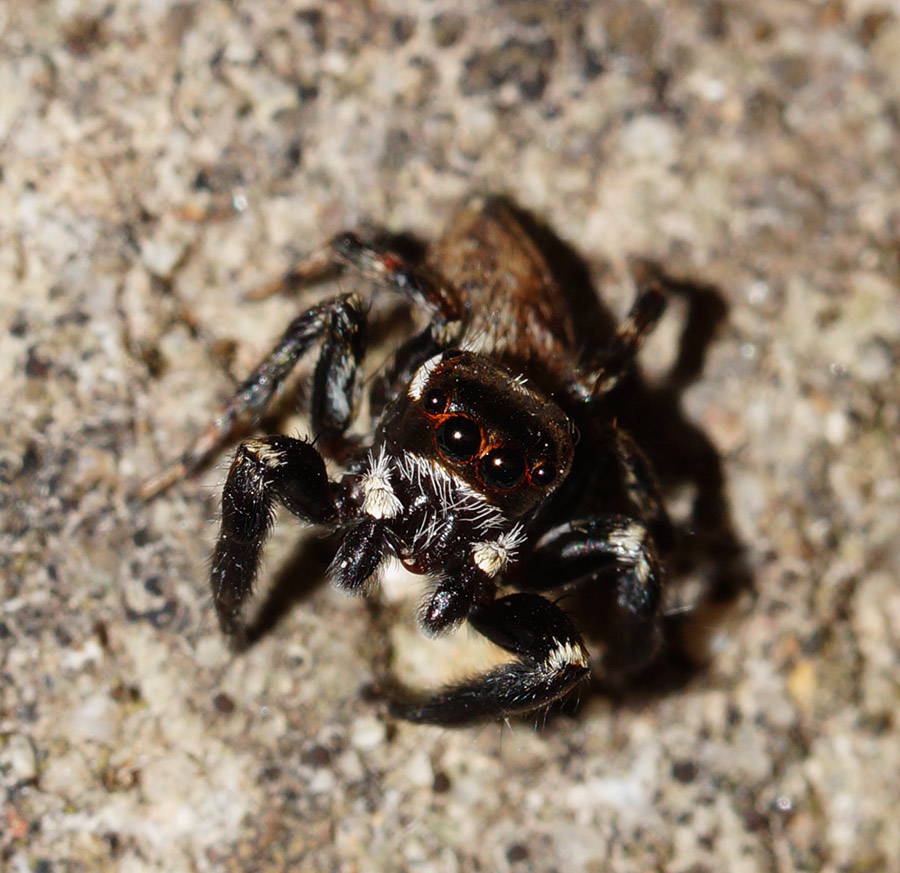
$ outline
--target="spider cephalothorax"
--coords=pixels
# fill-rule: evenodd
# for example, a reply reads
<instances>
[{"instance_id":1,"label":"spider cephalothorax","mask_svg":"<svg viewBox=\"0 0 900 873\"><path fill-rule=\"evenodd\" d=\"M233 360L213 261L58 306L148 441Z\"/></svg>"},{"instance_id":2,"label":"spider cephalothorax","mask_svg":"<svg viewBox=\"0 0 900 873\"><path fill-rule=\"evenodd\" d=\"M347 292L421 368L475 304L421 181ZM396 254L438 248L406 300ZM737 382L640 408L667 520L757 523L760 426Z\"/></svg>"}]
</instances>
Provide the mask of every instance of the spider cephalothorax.
<instances>
[{"instance_id":1,"label":"spider cephalothorax","mask_svg":"<svg viewBox=\"0 0 900 873\"><path fill-rule=\"evenodd\" d=\"M244 639L243 607L251 594L275 503L307 522L340 530L342 539L329 571L334 586L349 593L367 593L376 586L382 564L391 557L432 581L418 614L422 629L434 636L465 621L515 657L487 674L435 691L391 700L393 713L409 720L453 724L537 709L564 695L589 672L588 654L570 617L540 592L593 581L611 580L624 633L625 661L644 662L658 643L660 570L649 526L667 522L649 466L629 437L606 420L602 402L662 311L662 296L655 288L643 290L627 320L601 353L585 357L576 350L573 312L514 210L500 199L479 200L463 209L425 264L411 264L387 248L346 233L294 269L292 278L311 282L348 267L404 295L431 316L427 327L399 349L371 394L376 417L370 444L362 448L344 435L355 414L359 368L365 352L366 308L355 294L324 301L298 317L201 438L176 465L141 490L146 497L198 467L230 434L259 420L279 386L308 348L321 347L310 392L310 419L324 450L345 468L339 479L330 481L322 453L309 442L280 435L248 440L238 448L223 491L221 530L212 561L211 586L222 630L239 641ZM605 453L618 461L635 514L623 516L596 502L585 462L575 477L576 419L586 435L577 450ZM516 593L499 594L513 564ZM559 517L572 506L582 515Z\"/></svg>"},{"instance_id":2,"label":"spider cephalothorax","mask_svg":"<svg viewBox=\"0 0 900 873\"><path fill-rule=\"evenodd\" d=\"M573 451L571 425L561 409L500 366L479 354L450 349L425 361L414 374L407 390L387 409L359 481L357 502L362 518L341 547L331 573L340 589L355 591L373 576L373 562L388 549L412 572L440 577L433 595L420 613L423 626L434 634L464 619L481 597L489 582L502 573L526 538L522 519L549 496L568 473Z\"/></svg>"},{"instance_id":3,"label":"spider cephalothorax","mask_svg":"<svg viewBox=\"0 0 900 873\"><path fill-rule=\"evenodd\" d=\"M522 515L548 496L568 473L573 454L572 426L567 416L554 402L529 387L521 375L515 375L480 354L450 349L426 361L416 372L405 395L399 398L380 432L388 451L418 453L443 469L450 476L478 492L513 518Z\"/></svg>"}]
</instances>

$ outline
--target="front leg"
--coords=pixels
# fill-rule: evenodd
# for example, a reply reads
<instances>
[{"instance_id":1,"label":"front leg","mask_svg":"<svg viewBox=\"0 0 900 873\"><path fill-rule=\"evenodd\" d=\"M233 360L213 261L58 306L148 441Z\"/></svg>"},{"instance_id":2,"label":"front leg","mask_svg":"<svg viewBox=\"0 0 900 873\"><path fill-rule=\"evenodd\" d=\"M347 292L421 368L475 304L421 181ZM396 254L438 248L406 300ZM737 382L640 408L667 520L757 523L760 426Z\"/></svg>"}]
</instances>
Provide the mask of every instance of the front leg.
<instances>
[{"instance_id":1,"label":"front leg","mask_svg":"<svg viewBox=\"0 0 900 873\"><path fill-rule=\"evenodd\" d=\"M201 437L171 466L142 485L136 493L140 499L147 500L201 467L217 449L240 432L246 432L263 417L277 391L292 371L303 354L318 342L323 346L313 381L311 421L315 433L330 435L342 431L349 425L353 410L358 368L364 353L366 312L362 301L355 295L344 295L327 300L304 313L292 322L272 350L239 387Z\"/></svg>"},{"instance_id":2,"label":"front leg","mask_svg":"<svg viewBox=\"0 0 900 873\"><path fill-rule=\"evenodd\" d=\"M396 717L415 722L453 726L529 712L545 706L565 695L589 674L588 656L579 634L570 619L554 604L536 594L517 593L475 608L468 617L473 627L497 645L516 655L517 659L482 675L437 691L389 701L389 711Z\"/></svg>"},{"instance_id":3,"label":"front leg","mask_svg":"<svg viewBox=\"0 0 900 873\"><path fill-rule=\"evenodd\" d=\"M337 513L323 459L310 443L284 436L244 442L237 450L223 492L220 534L213 554L210 581L215 609L222 631L233 639L238 648L246 642L245 626L242 615L243 606L253 591L261 551L271 529L274 504L278 502L304 521L321 525L334 520Z\"/></svg>"},{"instance_id":4,"label":"front leg","mask_svg":"<svg viewBox=\"0 0 900 873\"><path fill-rule=\"evenodd\" d=\"M365 278L401 295L414 305L425 310L440 328L460 319L462 313L457 294L443 279L420 265L412 263L382 242L362 240L356 233L346 231L334 237L328 244L297 263L280 279L264 286L251 295L253 299L262 299L283 290L306 286L335 277L349 267Z\"/></svg>"}]
</instances>

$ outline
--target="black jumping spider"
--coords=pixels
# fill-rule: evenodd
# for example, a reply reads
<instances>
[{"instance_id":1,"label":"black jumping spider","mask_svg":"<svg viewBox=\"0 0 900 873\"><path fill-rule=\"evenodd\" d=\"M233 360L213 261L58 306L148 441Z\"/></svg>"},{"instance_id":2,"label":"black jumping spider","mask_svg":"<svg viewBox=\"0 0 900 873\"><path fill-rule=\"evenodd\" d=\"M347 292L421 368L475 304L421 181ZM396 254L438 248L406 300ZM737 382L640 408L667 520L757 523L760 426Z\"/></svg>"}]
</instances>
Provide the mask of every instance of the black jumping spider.
<instances>
[{"instance_id":1,"label":"black jumping spider","mask_svg":"<svg viewBox=\"0 0 900 873\"><path fill-rule=\"evenodd\" d=\"M665 307L661 290L649 284L642 288L628 317L599 354L584 354L577 344L574 312L517 212L502 200L487 198L465 207L422 264L412 263L385 246L344 233L292 271L290 278L304 283L328 278L349 267L428 314L428 325L400 347L370 393L375 426L370 445L361 448L345 435L358 401L361 362L366 350L366 305L357 295L343 294L312 307L291 323L275 347L239 388L222 413L176 465L142 488L147 498L199 466L229 437L258 422L300 357L314 345L320 349L311 385L310 416L318 446L346 469L337 481L329 479L322 454L312 443L282 435L246 440L237 450L223 491L221 529L212 560L211 588L221 629L239 643L245 636L243 609L253 590L260 557L278 503L307 523L337 529L344 536L329 571L334 587L351 594L369 594L376 586L381 566L391 557L433 581L419 612L420 627L428 635L443 634L465 621L513 656L508 663L485 674L430 693L398 695L388 705L395 716L414 721L448 725L536 710L563 696L589 674L588 655L579 632L563 610L542 594L597 580L610 583L617 630L615 660L628 666L647 662L658 649L661 575L654 533L669 526L649 464L628 435L615 426L607 397ZM607 500L598 467L602 458L616 460L631 510L623 515Z\"/></svg>"}]
</instances>

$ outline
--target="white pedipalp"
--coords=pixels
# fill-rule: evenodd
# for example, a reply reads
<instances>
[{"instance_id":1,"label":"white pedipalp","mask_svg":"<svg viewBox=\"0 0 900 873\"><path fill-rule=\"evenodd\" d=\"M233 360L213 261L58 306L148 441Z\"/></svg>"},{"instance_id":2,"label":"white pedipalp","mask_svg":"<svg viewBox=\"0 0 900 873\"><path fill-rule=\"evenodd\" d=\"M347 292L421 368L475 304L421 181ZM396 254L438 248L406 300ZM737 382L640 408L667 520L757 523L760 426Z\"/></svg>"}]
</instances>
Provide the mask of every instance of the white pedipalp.
<instances>
[{"instance_id":1,"label":"white pedipalp","mask_svg":"<svg viewBox=\"0 0 900 873\"><path fill-rule=\"evenodd\" d=\"M395 493L390 480L391 465L391 459L382 447L377 458L370 452L369 457L369 471L363 476L361 484L364 492L362 511L374 518L380 519L396 517L403 509L402 503Z\"/></svg>"},{"instance_id":2,"label":"white pedipalp","mask_svg":"<svg viewBox=\"0 0 900 873\"><path fill-rule=\"evenodd\" d=\"M472 552L474 563L489 576L493 577L504 571L508 565L514 558L519 547L524 543L526 536L522 524L518 524L509 531L502 534L494 540L484 541L476 543L472 546Z\"/></svg>"}]
</instances>

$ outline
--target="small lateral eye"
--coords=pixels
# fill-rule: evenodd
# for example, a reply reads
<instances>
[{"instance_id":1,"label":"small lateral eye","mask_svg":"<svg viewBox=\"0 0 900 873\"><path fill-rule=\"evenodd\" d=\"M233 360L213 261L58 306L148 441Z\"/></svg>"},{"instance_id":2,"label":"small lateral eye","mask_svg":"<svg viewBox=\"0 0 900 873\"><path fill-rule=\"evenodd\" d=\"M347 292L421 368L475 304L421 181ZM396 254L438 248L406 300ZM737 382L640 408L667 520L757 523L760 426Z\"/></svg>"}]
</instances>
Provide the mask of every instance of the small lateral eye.
<instances>
[{"instance_id":1,"label":"small lateral eye","mask_svg":"<svg viewBox=\"0 0 900 873\"><path fill-rule=\"evenodd\" d=\"M519 484L524 476L526 467L524 458L519 451L508 447L494 449L487 453L481 461L479 467L482 479L490 487L501 489L510 489Z\"/></svg>"},{"instance_id":2,"label":"small lateral eye","mask_svg":"<svg viewBox=\"0 0 900 873\"><path fill-rule=\"evenodd\" d=\"M478 425L469 419L461 416L454 416L445 420L438 429L436 436L438 448L444 456L451 460L463 462L471 460L479 451L481 444L481 433Z\"/></svg>"},{"instance_id":3,"label":"small lateral eye","mask_svg":"<svg viewBox=\"0 0 900 873\"><path fill-rule=\"evenodd\" d=\"M442 391L438 389L431 389L423 396L422 403L427 413L436 415L442 413L446 408L448 400L447 395Z\"/></svg>"},{"instance_id":4,"label":"small lateral eye","mask_svg":"<svg viewBox=\"0 0 900 873\"><path fill-rule=\"evenodd\" d=\"M532 483L540 487L547 487L554 481L557 475L557 471L554 465L548 462L544 462L539 464L532 469L531 474Z\"/></svg>"}]
</instances>

